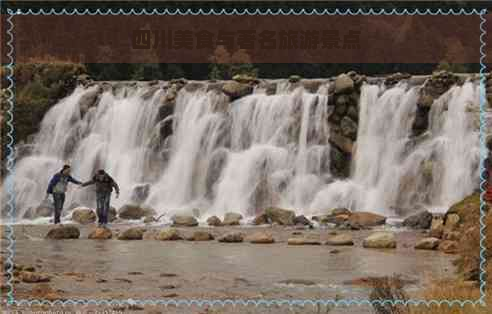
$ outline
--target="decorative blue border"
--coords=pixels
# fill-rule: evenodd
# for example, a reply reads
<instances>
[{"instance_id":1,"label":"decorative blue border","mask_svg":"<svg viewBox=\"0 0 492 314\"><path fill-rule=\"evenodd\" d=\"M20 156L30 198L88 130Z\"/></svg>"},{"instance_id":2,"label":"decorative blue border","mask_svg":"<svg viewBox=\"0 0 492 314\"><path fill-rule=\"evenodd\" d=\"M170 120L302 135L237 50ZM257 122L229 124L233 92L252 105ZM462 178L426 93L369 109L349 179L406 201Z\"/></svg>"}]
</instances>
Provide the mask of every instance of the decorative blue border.
<instances>
[{"instance_id":1,"label":"decorative blue border","mask_svg":"<svg viewBox=\"0 0 492 314\"><path fill-rule=\"evenodd\" d=\"M9 94L6 122L8 129L6 148L8 153L7 162L7 173L11 176L14 172L14 166L15 153L12 146L14 142L13 131L13 113L15 90L15 84L13 74L14 58L13 33L14 25L11 19L16 15L479 15L481 20L480 27L480 174L481 181L480 186L481 193L480 198L480 298L476 300L420 300L416 299L402 300L386 300L342 299L338 300L330 299L326 300L294 299L274 299L270 300L262 299L253 300L237 299L211 300L187 299L159 299L135 300L131 298L118 300L94 299L88 300L80 299L58 300L53 301L45 300L27 299L15 300L13 293L13 262L15 241L13 237L13 227L7 223L6 228L9 242L7 249L10 254L6 259L9 291L7 295L9 305L51 305L125 305L181 305L196 306L231 305L255 306L286 305L290 306L299 305L325 305L341 306L358 305L417 305L424 304L428 306L445 304L449 306L458 305L462 307L468 304L485 306L485 287L486 263L484 242L485 238L485 204L483 198L485 191L484 187L485 181L483 175L485 155L485 121L484 117L485 105L485 81L486 65L484 64L486 55L484 49L486 45L485 40L486 30L484 30L486 9L394 9L390 10L382 9L271 9L178 9L131 9L127 11L123 9L90 10L66 9L58 10L52 9L20 10L7 9L8 16L7 43L9 50L7 54L9 62L7 79L9 83L7 90ZM8 195L7 204L9 221L14 223L14 214L15 210L13 182L9 182L7 188Z\"/></svg>"}]
</instances>

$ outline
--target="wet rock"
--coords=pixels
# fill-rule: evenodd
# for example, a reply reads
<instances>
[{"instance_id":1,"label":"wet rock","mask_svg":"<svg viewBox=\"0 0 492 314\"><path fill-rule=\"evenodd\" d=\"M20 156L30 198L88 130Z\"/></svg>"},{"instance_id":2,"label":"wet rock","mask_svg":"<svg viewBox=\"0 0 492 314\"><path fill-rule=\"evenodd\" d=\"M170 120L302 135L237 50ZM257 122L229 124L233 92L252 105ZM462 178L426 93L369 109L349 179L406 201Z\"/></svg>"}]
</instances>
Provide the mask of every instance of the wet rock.
<instances>
[{"instance_id":1,"label":"wet rock","mask_svg":"<svg viewBox=\"0 0 492 314\"><path fill-rule=\"evenodd\" d=\"M385 224L386 220L386 217L376 214L368 212L355 212L350 215L350 216L348 220L351 225L356 225L364 227L369 227L381 225Z\"/></svg>"},{"instance_id":2,"label":"wet rock","mask_svg":"<svg viewBox=\"0 0 492 314\"><path fill-rule=\"evenodd\" d=\"M171 219L173 222L173 226L180 226L191 227L198 226L198 222L195 217L186 215L176 215L171 218Z\"/></svg>"},{"instance_id":3,"label":"wet rock","mask_svg":"<svg viewBox=\"0 0 492 314\"><path fill-rule=\"evenodd\" d=\"M428 229L431 227L433 216L430 212L426 211L422 211L418 213L411 216L407 218L403 221L403 226L404 226L416 229Z\"/></svg>"},{"instance_id":4,"label":"wet rock","mask_svg":"<svg viewBox=\"0 0 492 314\"><path fill-rule=\"evenodd\" d=\"M149 230L143 233L142 240L156 240L156 238L159 232L156 230Z\"/></svg>"},{"instance_id":5,"label":"wet rock","mask_svg":"<svg viewBox=\"0 0 492 314\"><path fill-rule=\"evenodd\" d=\"M88 237L90 239L104 240L111 239L112 237L112 232L110 229L106 228L97 228L91 232Z\"/></svg>"},{"instance_id":6,"label":"wet rock","mask_svg":"<svg viewBox=\"0 0 492 314\"><path fill-rule=\"evenodd\" d=\"M290 245L321 245L321 241L319 239L308 237L299 237L297 238L289 238L287 242L289 246Z\"/></svg>"},{"instance_id":7,"label":"wet rock","mask_svg":"<svg viewBox=\"0 0 492 314\"><path fill-rule=\"evenodd\" d=\"M142 240L143 238L143 234L145 233L146 229L141 227L135 227L127 229L118 235L118 240Z\"/></svg>"},{"instance_id":8,"label":"wet rock","mask_svg":"<svg viewBox=\"0 0 492 314\"><path fill-rule=\"evenodd\" d=\"M352 154L354 143L350 138L344 137L343 135L336 133L332 133L334 134L330 134L330 136L329 140L331 144L336 146L337 147L344 153L348 154Z\"/></svg>"},{"instance_id":9,"label":"wet rock","mask_svg":"<svg viewBox=\"0 0 492 314\"><path fill-rule=\"evenodd\" d=\"M21 271L23 272L20 272L19 277L20 278L22 282L29 283L33 283L48 282L50 281L50 277L44 274L32 272L25 271Z\"/></svg>"},{"instance_id":10,"label":"wet rock","mask_svg":"<svg viewBox=\"0 0 492 314\"><path fill-rule=\"evenodd\" d=\"M222 87L222 92L228 96L229 96L230 100L233 101L240 98L253 93L253 89L252 85L240 83L233 81L229 81L231 82L226 82Z\"/></svg>"},{"instance_id":11,"label":"wet rock","mask_svg":"<svg viewBox=\"0 0 492 314\"><path fill-rule=\"evenodd\" d=\"M140 204L144 202L147 198L149 194L150 190L150 184L139 184L134 187L131 196L131 201L135 203L136 204Z\"/></svg>"},{"instance_id":12,"label":"wet rock","mask_svg":"<svg viewBox=\"0 0 492 314\"><path fill-rule=\"evenodd\" d=\"M429 233L430 237L439 238L441 238L443 233L444 228L443 221L442 217L436 217L432 219L430 231Z\"/></svg>"},{"instance_id":13,"label":"wet rock","mask_svg":"<svg viewBox=\"0 0 492 314\"><path fill-rule=\"evenodd\" d=\"M444 229L450 231L452 231L456 229L460 221L460 217L456 214L452 213L453 214L447 214L445 218Z\"/></svg>"},{"instance_id":14,"label":"wet rock","mask_svg":"<svg viewBox=\"0 0 492 314\"><path fill-rule=\"evenodd\" d=\"M268 224L270 223L267 215L263 213L255 217L252 222L253 225L261 225Z\"/></svg>"},{"instance_id":15,"label":"wet rock","mask_svg":"<svg viewBox=\"0 0 492 314\"><path fill-rule=\"evenodd\" d=\"M385 85L390 86L392 86L403 80L410 79L411 77L411 75L407 73L403 73L397 72L386 77L384 83L385 81Z\"/></svg>"},{"instance_id":16,"label":"wet rock","mask_svg":"<svg viewBox=\"0 0 492 314\"><path fill-rule=\"evenodd\" d=\"M270 244L275 242L275 241L272 235L268 233L264 232L257 232L247 237L247 241L254 244Z\"/></svg>"},{"instance_id":17,"label":"wet rock","mask_svg":"<svg viewBox=\"0 0 492 314\"><path fill-rule=\"evenodd\" d=\"M440 242L439 247L438 245L438 250L448 254L454 254L458 253L458 249L459 249L457 241L443 240L445 241Z\"/></svg>"},{"instance_id":18,"label":"wet rock","mask_svg":"<svg viewBox=\"0 0 492 314\"><path fill-rule=\"evenodd\" d=\"M188 240L193 241L207 241L214 240L214 236L210 233L205 231L195 231L192 235Z\"/></svg>"},{"instance_id":19,"label":"wet rock","mask_svg":"<svg viewBox=\"0 0 492 314\"><path fill-rule=\"evenodd\" d=\"M231 233L227 233L219 237L218 240L219 242L230 243L236 243L243 242L243 240L244 238L242 233L236 232L229 232Z\"/></svg>"},{"instance_id":20,"label":"wet rock","mask_svg":"<svg viewBox=\"0 0 492 314\"><path fill-rule=\"evenodd\" d=\"M331 237L327 239L326 243L327 245L338 246L349 246L354 245L354 243L351 235L349 234L340 234Z\"/></svg>"},{"instance_id":21,"label":"wet rock","mask_svg":"<svg viewBox=\"0 0 492 314\"><path fill-rule=\"evenodd\" d=\"M419 240L415 246L415 249L430 250L436 250L439 245L440 241L438 238L428 237L430 238L426 238Z\"/></svg>"},{"instance_id":22,"label":"wet rock","mask_svg":"<svg viewBox=\"0 0 492 314\"><path fill-rule=\"evenodd\" d=\"M222 226L222 222L221 222L220 218L219 218L216 216L212 216L207 219L207 224L210 226Z\"/></svg>"},{"instance_id":23,"label":"wet rock","mask_svg":"<svg viewBox=\"0 0 492 314\"><path fill-rule=\"evenodd\" d=\"M356 139L358 128L358 126L356 122L355 122L347 116L343 117L340 124L342 133L344 137L345 136L353 141L357 140Z\"/></svg>"},{"instance_id":24,"label":"wet rock","mask_svg":"<svg viewBox=\"0 0 492 314\"><path fill-rule=\"evenodd\" d=\"M349 93L353 91L354 87L354 81L346 74L340 74L335 80L335 92L336 94L345 93Z\"/></svg>"},{"instance_id":25,"label":"wet rock","mask_svg":"<svg viewBox=\"0 0 492 314\"><path fill-rule=\"evenodd\" d=\"M299 215L301 216L296 216L294 220L294 224L297 225L311 226L313 224L309 221L310 220L303 215Z\"/></svg>"},{"instance_id":26,"label":"wet rock","mask_svg":"<svg viewBox=\"0 0 492 314\"><path fill-rule=\"evenodd\" d=\"M237 82L239 83L250 84L255 84L259 83L259 81L256 77L245 74L235 74L232 79Z\"/></svg>"},{"instance_id":27,"label":"wet rock","mask_svg":"<svg viewBox=\"0 0 492 314\"><path fill-rule=\"evenodd\" d=\"M183 237L177 229L172 228L168 228L161 231L159 233L156 237L156 240L165 241L170 241L183 240Z\"/></svg>"},{"instance_id":28,"label":"wet rock","mask_svg":"<svg viewBox=\"0 0 492 314\"><path fill-rule=\"evenodd\" d=\"M223 225L227 225L231 226L234 225L238 225L240 224L240 220L244 217L241 214L229 212L225 214L224 217Z\"/></svg>"},{"instance_id":29,"label":"wet rock","mask_svg":"<svg viewBox=\"0 0 492 314\"><path fill-rule=\"evenodd\" d=\"M79 104L80 114L81 117L85 117L84 116L90 108L97 106L97 105L99 101L99 97L102 91L102 88L98 87L100 88L95 88L95 89L84 94L80 99L78 103Z\"/></svg>"},{"instance_id":30,"label":"wet rock","mask_svg":"<svg viewBox=\"0 0 492 314\"><path fill-rule=\"evenodd\" d=\"M390 232L377 232L372 234L363 241L363 247L366 248L396 248L397 245L396 240L394 233Z\"/></svg>"},{"instance_id":31,"label":"wet rock","mask_svg":"<svg viewBox=\"0 0 492 314\"><path fill-rule=\"evenodd\" d=\"M118 216L122 219L133 220L137 220L147 216L152 216L156 214L155 210L148 208L144 208L137 205L132 204L128 204L121 207L118 212Z\"/></svg>"},{"instance_id":32,"label":"wet rock","mask_svg":"<svg viewBox=\"0 0 492 314\"><path fill-rule=\"evenodd\" d=\"M96 214L93 210L86 208L76 208L72 213L72 220L80 224L88 224L93 223L95 222L97 218Z\"/></svg>"},{"instance_id":33,"label":"wet rock","mask_svg":"<svg viewBox=\"0 0 492 314\"><path fill-rule=\"evenodd\" d=\"M295 215L294 211L277 208L270 207L272 208L266 208L265 213L266 215L271 222L277 223L281 225L294 225L295 223Z\"/></svg>"},{"instance_id":34,"label":"wet rock","mask_svg":"<svg viewBox=\"0 0 492 314\"><path fill-rule=\"evenodd\" d=\"M75 239L79 238L80 234L80 232L78 228L74 226L67 226L63 225L65 226L56 226L49 230L49 231L46 236L46 238L51 239Z\"/></svg>"}]
</instances>

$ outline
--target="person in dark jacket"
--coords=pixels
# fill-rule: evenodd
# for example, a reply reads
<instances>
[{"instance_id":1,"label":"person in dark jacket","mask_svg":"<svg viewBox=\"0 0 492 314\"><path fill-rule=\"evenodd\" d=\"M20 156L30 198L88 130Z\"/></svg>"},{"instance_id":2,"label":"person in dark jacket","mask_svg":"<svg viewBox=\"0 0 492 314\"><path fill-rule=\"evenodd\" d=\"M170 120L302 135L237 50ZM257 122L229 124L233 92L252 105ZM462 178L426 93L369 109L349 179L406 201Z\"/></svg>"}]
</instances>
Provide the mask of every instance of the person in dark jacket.
<instances>
[{"instance_id":1,"label":"person in dark jacket","mask_svg":"<svg viewBox=\"0 0 492 314\"><path fill-rule=\"evenodd\" d=\"M113 188L116 192L117 199L119 195L119 186L111 176L101 169L100 168L91 180L82 184L83 187L88 186L94 184L96 185L96 193L97 209L98 221L100 226L105 226L108 222L108 214L110 206L111 192L112 194Z\"/></svg>"},{"instance_id":2,"label":"person in dark jacket","mask_svg":"<svg viewBox=\"0 0 492 314\"><path fill-rule=\"evenodd\" d=\"M65 199L65 195L67 188L69 182L79 185L83 183L73 178L70 174L71 172L71 167L68 165L64 165L61 171L53 176L49 183L47 191L47 195L51 194L53 196L54 206L54 224L60 224L60 218L64 203Z\"/></svg>"}]
</instances>

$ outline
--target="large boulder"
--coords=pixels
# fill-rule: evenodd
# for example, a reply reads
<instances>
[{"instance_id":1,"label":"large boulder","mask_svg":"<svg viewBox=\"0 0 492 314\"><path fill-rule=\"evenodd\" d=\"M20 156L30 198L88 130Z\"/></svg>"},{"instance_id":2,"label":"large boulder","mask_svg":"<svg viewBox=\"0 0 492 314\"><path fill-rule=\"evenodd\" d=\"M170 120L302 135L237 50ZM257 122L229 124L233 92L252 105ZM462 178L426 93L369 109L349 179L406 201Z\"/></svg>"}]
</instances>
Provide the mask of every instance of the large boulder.
<instances>
[{"instance_id":1,"label":"large boulder","mask_svg":"<svg viewBox=\"0 0 492 314\"><path fill-rule=\"evenodd\" d=\"M65 226L57 226L49 230L49 231L46 236L46 238L51 239L78 239L80 235L80 233L79 229L75 226L67 225L63 225Z\"/></svg>"},{"instance_id":2,"label":"large boulder","mask_svg":"<svg viewBox=\"0 0 492 314\"><path fill-rule=\"evenodd\" d=\"M441 239L430 237L429 238L425 238L418 241L415 246L414 248L416 249L429 250L435 250L439 246L440 240Z\"/></svg>"},{"instance_id":3,"label":"large boulder","mask_svg":"<svg viewBox=\"0 0 492 314\"><path fill-rule=\"evenodd\" d=\"M458 214L452 213L446 215L444 225L444 229L447 231L452 231L456 229L460 221L460 217Z\"/></svg>"},{"instance_id":4,"label":"large boulder","mask_svg":"<svg viewBox=\"0 0 492 314\"><path fill-rule=\"evenodd\" d=\"M271 222L277 223L281 225L294 225L295 223L295 219L296 217L294 211L271 207L266 209L265 212L266 215Z\"/></svg>"},{"instance_id":5,"label":"large boulder","mask_svg":"<svg viewBox=\"0 0 492 314\"><path fill-rule=\"evenodd\" d=\"M236 243L243 242L244 237L242 233L236 232L229 232L219 237L218 240L219 242L230 243Z\"/></svg>"},{"instance_id":6,"label":"large boulder","mask_svg":"<svg viewBox=\"0 0 492 314\"><path fill-rule=\"evenodd\" d=\"M443 218L441 217L434 217L432 221L429 233L430 237L439 238L441 238L443 234L444 229L444 225Z\"/></svg>"},{"instance_id":7,"label":"large boulder","mask_svg":"<svg viewBox=\"0 0 492 314\"><path fill-rule=\"evenodd\" d=\"M349 234L340 234L331 237L327 239L326 243L327 245L340 246L349 246L354 245L354 243L351 235Z\"/></svg>"},{"instance_id":8,"label":"large boulder","mask_svg":"<svg viewBox=\"0 0 492 314\"><path fill-rule=\"evenodd\" d=\"M146 229L141 227L135 227L127 229L118 235L118 240L142 240L143 238L143 234L145 233Z\"/></svg>"},{"instance_id":9,"label":"large boulder","mask_svg":"<svg viewBox=\"0 0 492 314\"><path fill-rule=\"evenodd\" d=\"M112 237L112 233L110 229L106 228L96 228L89 234L88 238L91 239L100 240L104 240L111 239Z\"/></svg>"},{"instance_id":10,"label":"large boulder","mask_svg":"<svg viewBox=\"0 0 492 314\"><path fill-rule=\"evenodd\" d=\"M350 77L349 75L345 74L340 74L335 80L335 92L336 94L345 93L349 93L353 91L354 87L354 82Z\"/></svg>"},{"instance_id":11,"label":"large boulder","mask_svg":"<svg viewBox=\"0 0 492 314\"><path fill-rule=\"evenodd\" d=\"M48 282L50 281L50 277L44 274L27 271L23 271L21 272L20 272L19 276L22 282L29 283L33 283Z\"/></svg>"},{"instance_id":12,"label":"large boulder","mask_svg":"<svg viewBox=\"0 0 492 314\"><path fill-rule=\"evenodd\" d=\"M128 204L121 207L118 212L118 215L121 219L134 220L140 219L147 216L152 216L156 214L155 210L154 210L150 208L145 208L138 205L130 204Z\"/></svg>"},{"instance_id":13,"label":"large boulder","mask_svg":"<svg viewBox=\"0 0 492 314\"><path fill-rule=\"evenodd\" d=\"M411 216L410 216L403 221L403 226L404 226L416 229L430 229L433 217L433 216L430 212L426 211L422 211L420 212L415 214Z\"/></svg>"},{"instance_id":14,"label":"large boulder","mask_svg":"<svg viewBox=\"0 0 492 314\"><path fill-rule=\"evenodd\" d=\"M247 95L252 94L253 90L253 88L251 85L237 82L235 81L229 81L231 82L226 82L222 87L222 92L228 96L229 96L230 100L233 101L239 98L243 97Z\"/></svg>"},{"instance_id":15,"label":"large boulder","mask_svg":"<svg viewBox=\"0 0 492 314\"><path fill-rule=\"evenodd\" d=\"M349 217L348 222L352 225L356 225L364 227L369 227L381 225L385 224L386 220L386 217L376 214L368 212L355 212Z\"/></svg>"},{"instance_id":16,"label":"large boulder","mask_svg":"<svg viewBox=\"0 0 492 314\"><path fill-rule=\"evenodd\" d=\"M264 232L257 232L247 237L247 241L254 244L270 244L275 242L275 241L272 235L268 233Z\"/></svg>"},{"instance_id":17,"label":"large boulder","mask_svg":"<svg viewBox=\"0 0 492 314\"><path fill-rule=\"evenodd\" d=\"M195 217L186 215L176 215L171 218L171 219L173 223L173 226L180 226L191 227L198 226L198 222Z\"/></svg>"},{"instance_id":18,"label":"large boulder","mask_svg":"<svg viewBox=\"0 0 492 314\"><path fill-rule=\"evenodd\" d=\"M183 236L179 233L179 231L173 228L170 228L162 230L156 235L155 239L157 240L164 241L168 241L183 240Z\"/></svg>"},{"instance_id":19,"label":"large boulder","mask_svg":"<svg viewBox=\"0 0 492 314\"><path fill-rule=\"evenodd\" d=\"M192 241L207 241L214 240L214 236L210 233L205 231L195 231L192 235L191 237L187 238L187 240Z\"/></svg>"},{"instance_id":20,"label":"large boulder","mask_svg":"<svg viewBox=\"0 0 492 314\"><path fill-rule=\"evenodd\" d=\"M234 225L238 225L240 224L240 220L244 218L243 217L241 214L229 212L224 215L223 225L227 225L230 226Z\"/></svg>"},{"instance_id":21,"label":"large boulder","mask_svg":"<svg viewBox=\"0 0 492 314\"><path fill-rule=\"evenodd\" d=\"M92 210L88 208L76 208L72 213L72 220L80 224L88 224L93 223L95 222L97 218L96 213Z\"/></svg>"},{"instance_id":22,"label":"large boulder","mask_svg":"<svg viewBox=\"0 0 492 314\"><path fill-rule=\"evenodd\" d=\"M396 248L397 245L396 240L394 233L390 232L377 232L372 234L363 241L363 247L366 248L382 248L380 249L389 248Z\"/></svg>"},{"instance_id":23,"label":"large boulder","mask_svg":"<svg viewBox=\"0 0 492 314\"><path fill-rule=\"evenodd\" d=\"M301 216L296 216L294 220L295 225L299 225L310 226L313 224L309 221L310 220L303 215L299 215Z\"/></svg>"},{"instance_id":24,"label":"large boulder","mask_svg":"<svg viewBox=\"0 0 492 314\"><path fill-rule=\"evenodd\" d=\"M216 216L212 216L208 218L207 221L206 221L209 226L222 226L222 222L221 222L220 218L219 218Z\"/></svg>"}]
</instances>

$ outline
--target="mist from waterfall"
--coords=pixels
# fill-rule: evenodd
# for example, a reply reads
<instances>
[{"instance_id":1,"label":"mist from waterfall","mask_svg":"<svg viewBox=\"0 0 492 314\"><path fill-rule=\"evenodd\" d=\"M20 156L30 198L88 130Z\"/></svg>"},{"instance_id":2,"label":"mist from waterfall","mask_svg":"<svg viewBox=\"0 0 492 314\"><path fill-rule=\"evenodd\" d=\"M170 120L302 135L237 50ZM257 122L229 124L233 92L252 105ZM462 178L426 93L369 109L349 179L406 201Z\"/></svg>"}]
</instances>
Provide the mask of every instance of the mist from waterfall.
<instances>
[{"instance_id":1,"label":"mist from waterfall","mask_svg":"<svg viewBox=\"0 0 492 314\"><path fill-rule=\"evenodd\" d=\"M359 108L359 126L351 176L345 180L337 179L330 173L330 130L328 118L333 108L328 105L327 86L321 86L317 93L309 93L301 87L292 90L285 84L277 88L283 91L272 96L260 92L229 102L226 96L203 86L193 91L183 88L176 94L174 114L166 119L172 119L172 134L157 151L152 144L159 133L158 113L166 90L142 84L102 92L97 104L82 115L80 107L81 98L100 87L77 88L72 94L55 105L45 116L31 148L17 160L14 177L6 178L14 181L17 217L22 218L28 208L37 206L44 198L48 180L65 163L71 163L73 176L80 180L88 180L98 168L105 168L121 186L121 198L111 201L116 208L134 201L134 187L150 183L150 192L142 205L152 207L160 214L190 213L195 207L202 214L201 219L231 211L251 217L267 205L295 209L297 214L317 214L336 207L373 211L388 215L406 214L419 207L440 211L469 194L478 186L479 130L476 121L479 105L478 84L468 82L461 86L455 86L435 101L429 115L430 126L426 134L412 139L411 130L414 121L419 88L400 84L392 88L367 84L362 87ZM88 189L71 188L67 194L66 207L73 203L94 207L94 194Z\"/></svg>"}]
</instances>

